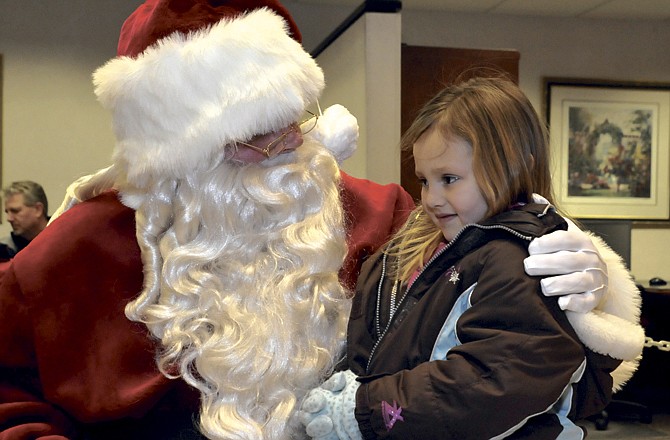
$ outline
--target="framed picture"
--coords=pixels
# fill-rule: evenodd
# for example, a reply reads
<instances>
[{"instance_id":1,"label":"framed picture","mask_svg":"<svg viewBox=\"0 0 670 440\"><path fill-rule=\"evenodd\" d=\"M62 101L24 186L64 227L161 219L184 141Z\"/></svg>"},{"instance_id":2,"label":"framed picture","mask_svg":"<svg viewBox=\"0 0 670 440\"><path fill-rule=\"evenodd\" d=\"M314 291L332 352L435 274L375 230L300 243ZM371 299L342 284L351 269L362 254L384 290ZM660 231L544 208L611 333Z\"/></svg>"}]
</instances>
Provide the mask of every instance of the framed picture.
<instances>
[{"instance_id":1,"label":"framed picture","mask_svg":"<svg viewBox=\"0 0 670 440\"><path fill-rule=\"evenodd\" d=\"M552 159L552 175L558 204L572 216L578 218L614 218L640 220L668 220L670 216L670 183L669 179L670 159L670 84L633 83L592 80L547 78L545 82L547 120L549 124Z\"/></svg>"}]
</instances>

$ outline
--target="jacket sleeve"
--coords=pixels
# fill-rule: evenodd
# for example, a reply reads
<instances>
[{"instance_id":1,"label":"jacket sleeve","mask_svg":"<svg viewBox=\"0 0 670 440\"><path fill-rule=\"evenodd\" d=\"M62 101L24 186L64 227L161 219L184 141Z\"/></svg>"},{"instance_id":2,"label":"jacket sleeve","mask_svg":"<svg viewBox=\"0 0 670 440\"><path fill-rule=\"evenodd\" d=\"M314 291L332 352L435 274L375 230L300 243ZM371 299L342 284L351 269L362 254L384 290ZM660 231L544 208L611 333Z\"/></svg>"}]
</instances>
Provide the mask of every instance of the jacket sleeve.
<instances>
[{"instance_id":1,"label":"jacket sleeve","mask_svg":"<svg viewBox=\"0 0 670 440\"><path fill-rule=\"evenodd\" d=\"M482 265L478 280L469 280L444 323L440 335L447 335L456 342L444 355L396 373L361 378L363 385L358 389L356 415L365 438L428 439L450 439L459 440L501 437L524 431L527 420L532 418L547 429L535 431L531 439L556 439L561 426L541 423L542 417L552 417L547 412L581 375L585 366L585 351L554 300L541 296L538 279L525 276L521 262L527 254L521 245L502 248L492 248L477 256L470 255L461 261L463 267ZM383 419L389 417L388 406L401 408L402 421L398 421L388 431Z\"/></svg>"},{"instance_id":2,"label":"jacket sleeve","mask_svg":"<svg viewBox=\"0 0 670 440\"><path fill-rule=\"evenodd\" d=\"M340 192L344 210L347 227L347 243L349 250L340 277L345 285L353 291L363 262L383 245L405 222L410 212L414 209L416 205L410 194L397 184L381 185L368 180L355 178L341 171L342 180Z\"/></svg>"},{"instance_id":3,"label":"jacket sleeve","mask_svg":"<svg viewBox=\"0 0 670 440\"><path fill-rule=\"evenodd\" d=\"M143 326L129 321L124 314L125 304L141 290L142 273L137 244L134 238L134 213L113 200L99 199L77 205L53 223L13 260L3 276L0 288L0 439L77 438L83 426L145 415L169 389L169 381L157 371L154 360L154 345Z\"/></svg>"}]
</instances>

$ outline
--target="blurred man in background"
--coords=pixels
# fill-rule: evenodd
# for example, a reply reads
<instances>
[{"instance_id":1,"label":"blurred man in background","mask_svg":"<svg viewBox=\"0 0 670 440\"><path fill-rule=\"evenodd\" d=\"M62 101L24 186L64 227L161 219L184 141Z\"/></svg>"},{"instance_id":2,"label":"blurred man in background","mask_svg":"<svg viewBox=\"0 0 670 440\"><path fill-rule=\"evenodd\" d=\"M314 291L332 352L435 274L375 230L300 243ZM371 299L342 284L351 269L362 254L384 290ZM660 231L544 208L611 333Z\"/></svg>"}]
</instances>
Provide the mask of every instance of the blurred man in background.
<instances>
[{"instance_id":1,"label":"blurred man in background","mask_svg":"<svg viewBox=\"0 0 670 440\"><path fill-rule=\"evenodd\" d=\"M12 228L10 235L0 239L0 259L10 259L27 246L47 225L49 219L48 214L48 201L44 190L40 184L32 181L16 181L4 189L4 203L6 218Z\"/></svg>"}]
</instances>

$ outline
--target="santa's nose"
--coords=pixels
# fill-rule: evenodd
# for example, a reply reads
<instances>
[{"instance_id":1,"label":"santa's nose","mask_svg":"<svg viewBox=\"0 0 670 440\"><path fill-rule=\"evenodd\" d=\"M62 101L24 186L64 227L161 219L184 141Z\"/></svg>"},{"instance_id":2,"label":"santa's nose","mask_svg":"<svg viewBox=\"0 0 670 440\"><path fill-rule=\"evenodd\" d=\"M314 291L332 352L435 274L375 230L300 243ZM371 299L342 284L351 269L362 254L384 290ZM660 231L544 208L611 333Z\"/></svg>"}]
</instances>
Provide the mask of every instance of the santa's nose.
<instances>
[{"instance_id":1,"label":"santa's nose","mask_svg":"<svg viewBox=\"0 0 670 440\"><path fill-rule=\"evenodd\" d=\"M282 153L293 151L302 145L303 139L298 123L293 123L281 129L262 135L253 137L251 140L244 142L237 142L235 150L232 157L233 160L240 163L257 163L269 158L273 158Z\"/></svg>"},{"instance_id":2,"label":"santa's nose","mask_svg":"<svg viewBox=\"0 0 670 440\"><path fill-rule=\"evenodd\" d=\"M303 136L298 123L290 125L286 129L284 138L282 141L282 145L276 147L282 150L278 153L283 153L292 151L300 147L303 143Z\"/></svg>"}]
</instances>

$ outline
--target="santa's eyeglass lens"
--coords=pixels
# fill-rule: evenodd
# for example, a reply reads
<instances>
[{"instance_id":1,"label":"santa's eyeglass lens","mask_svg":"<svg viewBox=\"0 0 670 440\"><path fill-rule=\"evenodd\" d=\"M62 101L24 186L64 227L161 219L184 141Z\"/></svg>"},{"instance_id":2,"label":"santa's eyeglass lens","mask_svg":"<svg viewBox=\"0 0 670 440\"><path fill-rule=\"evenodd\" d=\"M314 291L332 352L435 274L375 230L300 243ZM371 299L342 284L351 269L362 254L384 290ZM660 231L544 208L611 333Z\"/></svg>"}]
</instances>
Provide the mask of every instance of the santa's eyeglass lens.
<instances>
[{"instance_id":1,"label":"santa's eyeglass lens","mask_svg":"<svg viewBox=\"0 0 670 440\"><path fill-rule=\"evenodd\" d=\"M260 153L269 158L277 157L286 147L284 141L287 136L292 133L296 133L298 129L304 135L310 132L315 128L318 121L319 115L318 115L306 110L306 115L301 122L292 124L281 134L269 143L266 147L262 148L245 142L238 141L235 143L242 145Z\"/></svg>"}]
</instances>

